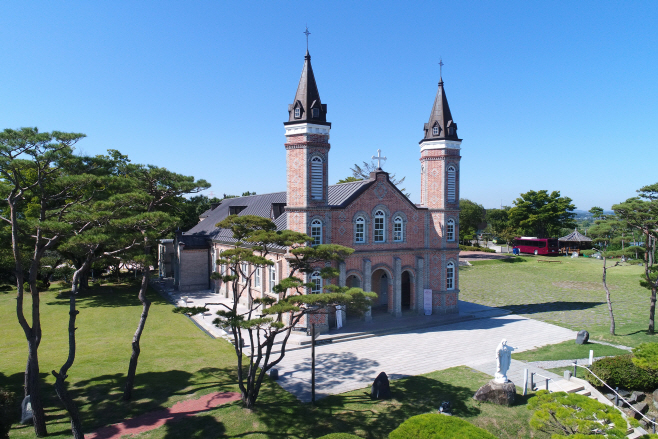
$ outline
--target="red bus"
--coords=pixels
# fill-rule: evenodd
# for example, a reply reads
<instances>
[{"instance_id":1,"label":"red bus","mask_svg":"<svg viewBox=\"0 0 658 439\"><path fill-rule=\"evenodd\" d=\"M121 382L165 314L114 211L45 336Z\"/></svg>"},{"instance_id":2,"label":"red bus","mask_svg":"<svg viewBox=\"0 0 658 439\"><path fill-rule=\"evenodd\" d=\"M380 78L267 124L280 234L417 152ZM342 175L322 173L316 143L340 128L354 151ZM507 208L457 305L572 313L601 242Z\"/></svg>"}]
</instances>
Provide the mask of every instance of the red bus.
<instances>
[{"instance_id":1,"label":"red bus","mask_svg":"<svg viewBox=\"0 0 658 439\"><path fill-rule=\"evenodd\" d=\"M558 239L552 238L543 238L543 239L532 237L519 237L514 239L514 248L518 250L521 253L526 253L538 255L557 255L559 252L559 244Z\"/></svg>"}]
</instances>

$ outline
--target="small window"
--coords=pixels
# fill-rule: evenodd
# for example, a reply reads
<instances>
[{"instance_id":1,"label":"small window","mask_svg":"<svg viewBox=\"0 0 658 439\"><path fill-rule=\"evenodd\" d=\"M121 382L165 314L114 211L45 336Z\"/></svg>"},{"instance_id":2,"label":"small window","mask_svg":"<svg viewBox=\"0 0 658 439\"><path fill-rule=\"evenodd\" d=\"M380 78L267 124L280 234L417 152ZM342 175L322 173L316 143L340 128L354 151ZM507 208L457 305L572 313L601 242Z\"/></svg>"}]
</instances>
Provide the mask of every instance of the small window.
<instances>
[{"instance_id":1,"label":"small window","mask_svg":"<svg viewBox=\"0 0 658 439\"><path fill-rule=\"evenodd\" d=\"M404 224L402 218L398 216L394 220L394 227L393 238L394 242L402 242L404 234L403 233Z\"/></svg>"},{"instance_id":2,"label":"small window","mask_svg":"<svg viewBox=\"0 0 658 439\"><path fill-rule=\"evenodd\" d=\"M312 287L311 288L311 293L314 294L318 294L322 293L323 281L323 280L318 271L316 271L312 273L311 278Z\"/></svg>"},{"instance_id":3,"label":"small window","mask_svg":"<svg viewBox=\"0 0 658 439\"><path fill-rule=\"evenodd\" d=\"M261 269L260 267L256 267L254 273L254 285L256 288L260 288L261 286Z\"/></svg>"},{"instance_id":4,"label":"small window","mask_svg":"<svg viewBox=\"0 0 658 439\"><path fill-rule=\"evenodd\" d=\"M312 111L312 118L319 118L320 114L320 112L318 108L313 108Z\"/></svg>"},{"instance_id":5,"label":"small window","mask_svg":"<svg viewBox=\"0 0 658 439\"><path fill-rule=\"evenodd\" d=\"M311 235L310 235L313 239L312 244L310 245L315 246L322 244L322 224L320 220L316 219L312 221L311 226Z\"/></svg>"},{"instance_id":6,"label":"small window","mask_svg":"<svg viewBox=\"0 0 658 439\"><path fill-rule=\"evenodd\" d=\"M375 214L374 225L374 242L385 242L385 215L382 210L378 210Z\"/></svg>"},{"instance_id":7,"label":"small window","mask_svg":"<svg viewBox=\"0 0 658 439\"><path fill-rule=\"evenodd\" d=\"M277 283L277 279L276 266L271 266L270 269L270 291L274 293L274 287Z\"/></svg>"},{"instance_id":8,"label":"small window","mask_svg":"<svg viewBox=\"0 0 658 439\"><path fill-rule=\"evenodd\" d=\"M355 242L358 243L364 243L365 241L365 219L362 217L358 217L355 223Z\"/></svg>"},{"instance_id":9,"label":"small window","mask_svg":"<svg viewBox=\"0 0 658 439\"><path fill-rule=\"evenodd\" d=\"M294 111L294 116L297 120L298 119L301 117L301 111L299 107L296 107Z\"/></svg>"},{"instance_id":10,"label":"small window","mask_svg":"<svg viewBox=\"0 0 658 439\"><path fill-rule=\"evenodd\" d=\"M311 159L311 198L315 200L322 200L324 195L323 186L323 161L321 157L316 156Z\"/></svg>"},{"instance_id":11,"label":"small window","mask_svg":"<svg viewBox=\"0 0 658 439\"><path fill-rule=\"evenodd\" d=\"M447 202L456 202L456 171L454 167L450 166L447 171Z\"/></svg>"},{"instance_id":12,"label":"small window","mask_svg":"<svg viewBox=\"0 0 658 439\"><path fill-rule=\"evenodd\" d=\"M446 281L446 289L449 290L453 290L454 288L454 263L450 262L447 266Z\"/></svg>"},{"instance_id":13,"label":"small window","mask_svg":"<svg viewBox=\"0 0 658 439\"><path fill-rule=\"evenodd\" d=\"M249 279L249 274L248 270L249 268L247 263L242 263L241 266L242 275L242 279L243 283L247 283Z\"/></svg>"},{"instance_id":14,"label":"small window","mask_svg":"<svg viewBox=\"0 0 658 439\"><path fill-rule=\"evenodd\" d=\"M446 228L446 233L447 241L454 241L455 239L455 224L454 220L450 219L447 223Z\"/></svg>"},{"instance_id":15,"label":"small window","mask_svg":"<svg viewBox=\"0 0 658 439\"><path fill-rule=\"evenodd\" d=\"M438 125L435 125L433 128L433 135L435 136L439 135L439 129Z\"/></svg>"}]
</instances>

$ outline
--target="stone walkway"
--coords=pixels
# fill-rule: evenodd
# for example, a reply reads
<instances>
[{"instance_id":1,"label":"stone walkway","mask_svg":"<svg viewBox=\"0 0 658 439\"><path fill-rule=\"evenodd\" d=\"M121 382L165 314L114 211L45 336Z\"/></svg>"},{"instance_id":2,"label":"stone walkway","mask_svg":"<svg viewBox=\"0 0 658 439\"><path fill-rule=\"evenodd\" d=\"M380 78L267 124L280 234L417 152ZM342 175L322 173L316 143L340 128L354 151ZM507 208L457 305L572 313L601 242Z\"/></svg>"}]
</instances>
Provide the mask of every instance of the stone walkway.
<instances>
[{"instance_id":1,"label":"stone walkway","mask_svg":"<svg viewBox=\"0 0 658 439\"><path fill-rule=\"evenodd\" d=\"M492 375L495 371L495 349L502 338L507 338L510 345L519 348L517 352L533 349L541 346L575 339L576 332L570 330L516 315L508 315L463 322L431 328L325 345L316 346L316 398L342 393L370 386L375 377L383 370L392 379L427 373L456 366L465 365ZM310 401L310 349L289 352L279 365L280 385L302 401ZM513 370L512 380L519 380L515 375ZM515 383L522 387L523 379ZM549 375L543 370L542 375Z\"/></svg>"}]
</instances>

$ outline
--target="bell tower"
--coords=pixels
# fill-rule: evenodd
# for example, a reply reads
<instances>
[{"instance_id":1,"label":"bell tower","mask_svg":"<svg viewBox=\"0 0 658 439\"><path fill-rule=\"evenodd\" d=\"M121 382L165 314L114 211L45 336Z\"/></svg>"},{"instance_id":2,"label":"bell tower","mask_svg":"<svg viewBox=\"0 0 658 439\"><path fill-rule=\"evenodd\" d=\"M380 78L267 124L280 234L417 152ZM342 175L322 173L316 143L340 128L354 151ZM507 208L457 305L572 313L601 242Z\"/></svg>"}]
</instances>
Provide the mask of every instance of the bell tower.
<instances>
[{"instance_id":1,"label":"bell tower","mask_svg":"<svg viewBox=\"0 0 658 439\"><path fill-rule=\"evenodd\" d=\"M421 155L421 205L430 209L459 210L459 169L461 141L457 135L457 126L452 117L444 89L444 83L441 77L437 92L428 123L424 123L424 138L419 142Z\"/></svg>"},{"instance_id":2,"label":"bell tower","mask_svg":"<svg viewBox=\"0 0 658 439\"><path fill-rule=\"evenodd\" d=\"M287 192L288 229L307 233L306 218L308 210L326 207L328 202L328 155L330 148L329 140L331 125L326 119L327 105L321 102L311 63L311 57L307 49L304 59L304 65L293 103L288 106L289 120L284 123L286 140Z\"/></svg>"}]
</instances>

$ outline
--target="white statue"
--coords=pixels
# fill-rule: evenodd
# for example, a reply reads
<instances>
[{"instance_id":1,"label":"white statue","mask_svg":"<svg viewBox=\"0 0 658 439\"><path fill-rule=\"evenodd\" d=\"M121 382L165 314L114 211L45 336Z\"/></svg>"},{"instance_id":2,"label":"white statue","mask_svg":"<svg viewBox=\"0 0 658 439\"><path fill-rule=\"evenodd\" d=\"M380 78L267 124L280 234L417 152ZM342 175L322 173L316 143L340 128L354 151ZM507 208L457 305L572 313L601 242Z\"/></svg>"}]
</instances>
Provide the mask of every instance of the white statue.
<instances>
[{"instance_id":1,"label":"white statue","mask_svg":"<svg viewBox=\"0 0 658 439\"><path fill-rule=\"evenodd\" d=\"M511 352L517 348L515 348L507 345L507 340L503 339L500 343L496 349L496 357L497 365L495 374L494 381L500 383L505 383L509 381L506 375L511 363Z\"/></svg>"}]
</instances>

